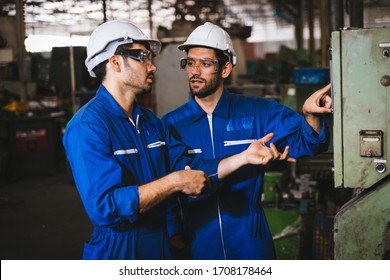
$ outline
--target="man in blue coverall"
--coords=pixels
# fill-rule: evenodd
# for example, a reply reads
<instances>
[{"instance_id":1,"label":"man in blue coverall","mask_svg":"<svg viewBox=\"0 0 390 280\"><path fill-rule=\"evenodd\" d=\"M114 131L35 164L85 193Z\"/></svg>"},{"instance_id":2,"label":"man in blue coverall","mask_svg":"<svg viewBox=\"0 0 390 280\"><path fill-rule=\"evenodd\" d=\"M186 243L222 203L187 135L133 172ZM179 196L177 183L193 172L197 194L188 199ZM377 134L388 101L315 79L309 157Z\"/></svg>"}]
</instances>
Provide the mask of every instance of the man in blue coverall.
<instances>
[{"instance_id":1,"label":"man in blue coverall","mask_svg":"<svg viewBox=\"0 0 390 280\"><path fill-rule=\"evenodd\" d=\"M272 138L272 133L257 141L243 152L228 158L203 161L186 154L187 148L180 142L165 134L160 120L151 112L139 106L136 102L136 96L151 91L156 68L152 63L152 57L158 54L161 48L161 42L149 38L135 25L127 21L118 20L107 22L97 27L91 35L87 48L86 65L91 76L96 77L101 81L96 96L76 113L67 125L63 140L64 146L83 205L94 227L92 235L84 247L83 259L168 259L172 257L168 237L178 233L176 217L169 206L173 204L175 194L180 193L194 197L200 195L206 185L212 181L216 183L241 166L248 164L265 164L271 160L288 158L288 148L281 155L274 146L269 148L264 144ZM168 174L171 169L179 171Z\"/></svg>"},{"instance_id":2,"label":"man in blue coverall","mask_svg":"<svg viewBox=\"0 0 390 280\"><path fill-rule=\"evenodd\" d=\"M180 60L180 65L188 74L191 97L189 102L167 114L162 119L164 127L174 137L189 147L188 154L195 154L204 160L230 156L243 151L254 141L270 133L274 133L273 143L280 151L290 146L289 156L294 159L304 156L312 156L327 150L329 141L327 126L319 114L331 112L331 98L325 94L331 89L329 85L310 96L303 105L303 116L273 100L255 97L249 97L231 93L224 87L224 81L230 74L237 60L230 37L225 30L214 24L207 23L196 28L179 48L188 55ZM186 197L182 202L185 215L185 220L192 259L272 259L276 258L272 238L261 203L264 169L263 165L246 165L237 170L220 183L217 189L197 197Z\"/></svg>"}]
</instances>

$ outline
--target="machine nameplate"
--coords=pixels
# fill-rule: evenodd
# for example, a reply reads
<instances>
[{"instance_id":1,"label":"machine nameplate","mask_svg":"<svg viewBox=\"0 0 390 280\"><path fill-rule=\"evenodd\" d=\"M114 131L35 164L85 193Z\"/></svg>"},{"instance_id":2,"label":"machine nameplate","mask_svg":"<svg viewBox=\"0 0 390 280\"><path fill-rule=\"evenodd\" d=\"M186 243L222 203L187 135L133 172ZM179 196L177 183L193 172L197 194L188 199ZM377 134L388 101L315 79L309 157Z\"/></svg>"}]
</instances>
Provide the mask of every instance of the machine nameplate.
<instances>
[{"instance_id":1,"label":"machine nameplate","mask_svg":"<svg viewBox=\"0 0 390 280\"><path fill-rule=\"evenodd\" d=\"M363 157L382 157L383 155L383 131L379 130L364 130L360 131L360 156Z\"/></svg>"}]
</instances>

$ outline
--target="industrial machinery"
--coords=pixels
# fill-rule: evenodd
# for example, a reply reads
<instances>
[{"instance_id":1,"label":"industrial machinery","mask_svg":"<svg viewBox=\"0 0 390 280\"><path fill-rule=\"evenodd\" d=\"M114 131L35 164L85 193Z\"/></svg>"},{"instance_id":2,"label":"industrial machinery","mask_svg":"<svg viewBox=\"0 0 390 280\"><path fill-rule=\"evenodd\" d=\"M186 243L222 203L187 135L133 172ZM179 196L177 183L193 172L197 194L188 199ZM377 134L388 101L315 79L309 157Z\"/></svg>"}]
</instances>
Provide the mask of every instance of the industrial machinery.
<instances>
[{"instance_id":1,"label":"industrial machinery","mask_svg":"<svg viewBox=\"0 0 390 280\"><path fill-rule=\"evenodd\" d=\"M334 248L335 259L390 259L390 134L390 27L366 29L348 29L332 32L331 51L331 61L332 91L334 110L334 176L335 188L354 188L354 195L350 201L343 205L335 217L334 222Z\"/></svg>"}]
</instances>

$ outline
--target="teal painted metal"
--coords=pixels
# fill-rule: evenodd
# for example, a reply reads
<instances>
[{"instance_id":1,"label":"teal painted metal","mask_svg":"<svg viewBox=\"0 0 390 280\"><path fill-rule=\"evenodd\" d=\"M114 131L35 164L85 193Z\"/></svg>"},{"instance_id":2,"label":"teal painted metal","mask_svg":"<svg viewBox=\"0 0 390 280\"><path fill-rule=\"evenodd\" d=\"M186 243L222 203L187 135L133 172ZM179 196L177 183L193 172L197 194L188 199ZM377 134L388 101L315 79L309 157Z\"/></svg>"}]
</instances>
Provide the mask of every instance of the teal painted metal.
<instances>
[{"instance_id":1,"label":"teal painted metal","mask_svg":"<svg viewBox=\"0 0 390 280\"><path fill-rule=\"evenodd\" d=\"M377 182L390 175L389 155L390 149L390 143L387 133L390 126L390 86L384 86L379 82L383 76L390 75L390 58L383 55L385 47L379 47L386 43L390 44L390 28L382 28L378 29L361 29L332 32L332 79L334 99L334 119L335 187L339 186L351 188L369 188ZM377 157L361 156L360 150L361 146L360 132L365 130L374 130L384 132L383 141L383 156ZM382 174L375 169L379 163L386 165L386 169ZM390 46L386 48L390 50Z\"/></svg>"},{"instance_id":2,"label":"teal painted metal","mask_svg":"<svg viewBox=\"0 0 390 280\"><path fill-rule=\"evenodd\" d=\"M378 186L368 192L364 192L350 201L342 207L335 217L334 224L334 253L335 259L346 259L350 260L359 259L365 259L370 260L383 259L386 254L386 238L385 233L388 221L390 223L390 181L386 183Z\"/></svg>"},{"instance_id":3,"label":"teal painted metal","mask_svg":"<svg viewBox=\"0 0 390 280\"><path fill-rule=\"evenodd\" d=\"M332 32L332 60L331 68L334 115L333 139L334 143L334 179L336 187L361 189L361 194L345 204L335 217L334 235L336 259L383 259L385 248L384 232L390 219L390 141L389 137L390 119L390 28L352 29Z\"/></svg>"}]
</instances>

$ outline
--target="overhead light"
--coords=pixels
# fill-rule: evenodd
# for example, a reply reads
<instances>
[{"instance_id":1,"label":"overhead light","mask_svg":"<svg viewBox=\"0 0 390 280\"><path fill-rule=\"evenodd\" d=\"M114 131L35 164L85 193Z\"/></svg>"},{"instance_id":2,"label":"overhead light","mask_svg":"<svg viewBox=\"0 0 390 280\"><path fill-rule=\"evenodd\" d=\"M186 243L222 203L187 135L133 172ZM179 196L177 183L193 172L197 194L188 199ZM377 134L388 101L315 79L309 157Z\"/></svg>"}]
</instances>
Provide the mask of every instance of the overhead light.
<instances>
[{"instance_id":1,"label":"overhead light","mask_svg":"<svg viewBox=\"0 0 390 280\"><path fill-rule=\"evenodd\" d=\"M193 0L188 0L184 3L188 6L194 6L195 5L195 1Z\"/></svg>"},{"instance_id":2,"label":"overhead light","mask_svg":"<svg viewBox=\"0 0 390 280\"><path fill-rule=\"evenodd\" d=\"M71 35L73 36L64 36L42 35L30 35L26 38L25 43L26 51L31 53L42 52L51 52L53 47L58 47L81 46L87 46L89 36Z\"/></svg>"}]
</instances>

